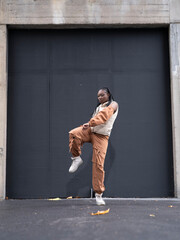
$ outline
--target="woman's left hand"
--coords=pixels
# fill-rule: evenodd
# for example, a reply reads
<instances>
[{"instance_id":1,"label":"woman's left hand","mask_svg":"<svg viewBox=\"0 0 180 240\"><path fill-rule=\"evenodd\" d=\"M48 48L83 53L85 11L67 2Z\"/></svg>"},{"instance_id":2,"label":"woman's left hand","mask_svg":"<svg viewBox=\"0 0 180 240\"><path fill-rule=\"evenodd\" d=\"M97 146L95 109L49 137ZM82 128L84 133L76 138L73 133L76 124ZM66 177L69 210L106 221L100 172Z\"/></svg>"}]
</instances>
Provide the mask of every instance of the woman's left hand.
<instances>
[{"instance_id":1,"label":"woman's left hand","mask_svg":"<svg viewBox=\"0 0 180 240\"><path fill-rule=\"evenodd\" d=\"M84 122L83 127L84 130L89 128L90 127L89 123L85 123Z\"/></svg>"}]
</instances>

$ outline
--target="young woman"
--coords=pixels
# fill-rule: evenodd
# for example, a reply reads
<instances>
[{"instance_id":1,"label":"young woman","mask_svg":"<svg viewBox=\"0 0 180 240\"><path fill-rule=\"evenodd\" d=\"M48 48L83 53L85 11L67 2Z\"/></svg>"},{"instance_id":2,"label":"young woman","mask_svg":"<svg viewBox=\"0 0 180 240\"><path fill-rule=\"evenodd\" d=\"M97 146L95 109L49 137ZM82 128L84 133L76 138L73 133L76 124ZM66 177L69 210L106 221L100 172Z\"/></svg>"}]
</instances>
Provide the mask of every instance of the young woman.
<instances>
[{"instance_id":1,"label":"young woman","mask_svg":"<svg viewBox=\"0 0 180 240\"><path fill-rule=\"evenodd\" d=\"M74 173L83 162L80 156L81 154L81 148L84 143L88 142L92 143L93 148L92 167L92 181L93 189L95 192L96 201L97 205L105 205L103 198L102 200L102 195L105 190L104 181L104 162L107 150L109 136L110 136L113 125L118 113L118 104L114 101L113 97L108 88L103 88L98 91L98 104L94 112L92 117L89 122L85 123L81 126L70 131L69 134L69 148L71 153L73 157L71 157L72 161L71 167L69 169L69 173Z\"/></svg>"}]
</instances>

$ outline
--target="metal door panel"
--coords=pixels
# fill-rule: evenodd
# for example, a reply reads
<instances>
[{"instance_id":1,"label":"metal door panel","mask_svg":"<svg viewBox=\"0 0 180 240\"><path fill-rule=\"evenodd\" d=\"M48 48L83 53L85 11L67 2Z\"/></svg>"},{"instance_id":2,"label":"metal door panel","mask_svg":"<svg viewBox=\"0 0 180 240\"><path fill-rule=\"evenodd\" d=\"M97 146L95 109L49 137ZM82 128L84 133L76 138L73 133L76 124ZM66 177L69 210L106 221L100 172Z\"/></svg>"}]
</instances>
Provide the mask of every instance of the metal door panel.
<instances>
[{"instance_id":1,"label":"metal door panel","mask_svg":"<svg viewBox=\"0 0 180 240\"><path fill-rule=\"evenodd\" d=\"M84 197L89 197L91 188L91 167L92 147L89 143L83 146L82 156L84 163L76 173L71 175L67 172L71 162L68 147L68 131L88 121L96 104L97 89L108 85L120 107L118 117L115 123L109 143L105 166L106 177L105 182L106 187L105 196L114 197L166 197L173 196L173 169L171 123L171 112L168 43L168 32L166 28L160 29L88 29L54 30L9 30L9 68L8 105L8 140L7 163L7 196L11 198L37 198L77 196Z\"/></svg>"}]
</instances>

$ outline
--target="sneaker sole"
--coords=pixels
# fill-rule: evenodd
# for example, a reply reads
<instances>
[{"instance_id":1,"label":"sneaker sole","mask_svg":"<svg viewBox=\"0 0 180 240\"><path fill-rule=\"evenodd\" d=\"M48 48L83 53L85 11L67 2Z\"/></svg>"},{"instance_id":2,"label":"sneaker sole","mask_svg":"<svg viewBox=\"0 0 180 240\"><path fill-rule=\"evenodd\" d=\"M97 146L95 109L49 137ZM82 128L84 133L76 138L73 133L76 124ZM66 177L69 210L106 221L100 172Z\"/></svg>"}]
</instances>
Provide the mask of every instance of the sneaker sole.
<instances>
[{"instance_id":1,"label":"sneaker sole","mask_svg":"<svg viewBox=\"0 0 180 240\"><path fill-rule=\"evenodd\" d=\"M97 204L96 202L96 205L101 206L105 206L107 204Z\"/></svg>"},{"instance_id":2,"label":"sneaker sole","mask_svg":"<svg viewBox=\"0 0 180 240\"><path fill-rule=\"evenodd\" d=\"M100 206L106 205L106 203L98 203L96 202L97 205Z\"/></svg>"}]
</instances>

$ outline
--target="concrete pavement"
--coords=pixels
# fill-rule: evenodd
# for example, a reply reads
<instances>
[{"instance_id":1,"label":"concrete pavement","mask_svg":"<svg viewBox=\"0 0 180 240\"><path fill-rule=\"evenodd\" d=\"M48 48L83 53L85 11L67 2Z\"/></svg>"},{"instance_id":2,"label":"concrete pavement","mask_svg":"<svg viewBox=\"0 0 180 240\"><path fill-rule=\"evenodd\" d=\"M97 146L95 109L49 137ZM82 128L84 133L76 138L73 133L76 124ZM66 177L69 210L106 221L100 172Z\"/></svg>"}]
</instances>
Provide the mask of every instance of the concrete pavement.
<instances>
[{"instance_id":1,"label":"concrete pavement","mask_svg":"<svg viewBox=\"0 0 180 240\"><path fill-rule=\"evenodd\" d=\"M180 199L111 199L109 198L104 201L106 201L106 206L96 206L94 199L66 199L57 201L41 200L4 200L0 201L0 240L32 240L36 239L41 240L71 239L76 240L93 240L91 239L100 240L114 239L129 240L162 240L180 240ZM108 209L110 207L110 211L108 214L96 216L91 216L90 213Z\"/></svg>"}]
</instances>

